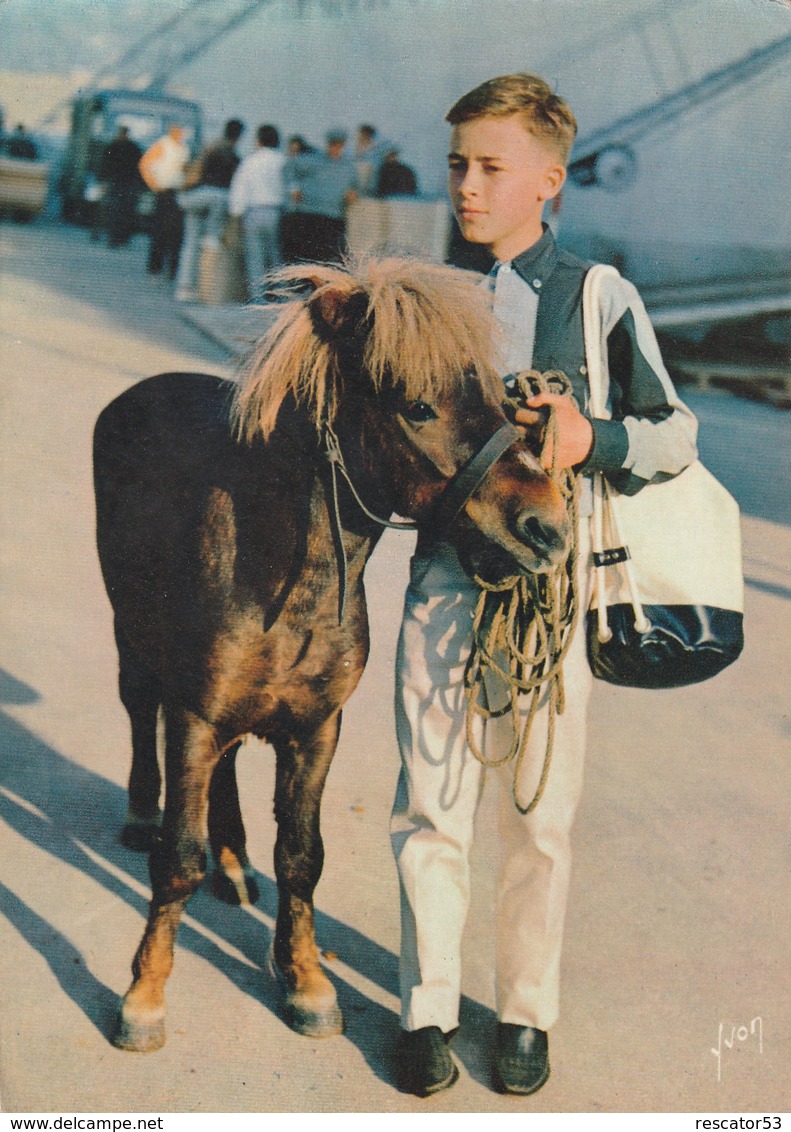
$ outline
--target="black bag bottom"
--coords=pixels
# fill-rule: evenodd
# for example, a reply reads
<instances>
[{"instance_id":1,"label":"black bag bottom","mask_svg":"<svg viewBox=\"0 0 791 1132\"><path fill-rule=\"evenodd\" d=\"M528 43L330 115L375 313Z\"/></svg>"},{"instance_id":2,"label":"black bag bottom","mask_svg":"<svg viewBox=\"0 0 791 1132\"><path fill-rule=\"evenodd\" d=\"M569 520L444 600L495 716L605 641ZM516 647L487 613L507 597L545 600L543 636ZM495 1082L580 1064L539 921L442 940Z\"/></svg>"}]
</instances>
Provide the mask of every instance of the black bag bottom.
<instances>
[{"instance_id":1,"label":"black bag bottom","mask_svg":"<svg viewBox=\"0 0 791 1132\"><path fill-rule=\"evenodd\" d=\"M599 641L597 611L589 611L587 617L587 643L589 664L596 678L621 686L651 689L682 687L709 679L734 662L743 650L743 613L704 606L644 606L643 611L650 624L649 630L641 635L634 627L634 610L630 604L608 606L607 619L613 636L606 642Z\"/></svg>"}]
</instances>

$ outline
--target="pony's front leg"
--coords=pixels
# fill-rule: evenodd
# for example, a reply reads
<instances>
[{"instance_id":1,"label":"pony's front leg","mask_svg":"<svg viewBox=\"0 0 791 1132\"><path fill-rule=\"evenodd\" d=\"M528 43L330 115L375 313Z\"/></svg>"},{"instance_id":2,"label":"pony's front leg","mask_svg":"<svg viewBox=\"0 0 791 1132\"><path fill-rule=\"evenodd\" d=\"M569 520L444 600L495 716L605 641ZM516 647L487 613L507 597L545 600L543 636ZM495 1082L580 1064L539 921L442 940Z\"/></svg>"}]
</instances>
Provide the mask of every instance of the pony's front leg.
<instances>
[{"instance_id":1,"label":"pony's front leg","mask_svg":"<svg viewBox=\"0 0 791 1132\"><path fill-rule=\"evenodd\" d=\"M133 963L133 982L123 1000L113 1041L119 1048L146 1053L161 1047L165 1040L165 1008L164 987L173 965L175 938L184 907L204 878L206 869L206 820L209 784L220 753L213 727L184 709L167 706L165 713L166 739L166 797L161 839L152 851L149 867L152 885L152 896L146 928Z\"/></svg>"},{"instance_id":2,"label":"pony's front leg","mask_svg":"<svg viewBox=\"0 0 791 1132\"><path fill-rule=\"evenodd\" d=\"M320 832L320 805L327 774L337 743L340 721L340 711L318 728L316 732L300 741L292 738L276 743L277 765L275 812L278 828L275 850L275 868L279 897L277 923L271 959L272 969L284 992L286 1021L294 1030L309 1037L328 1037L343 1032L343 1021L334 987L322 969L314 932L313 894L323 867L323 845Z\"/></svg>"}]
</instances>

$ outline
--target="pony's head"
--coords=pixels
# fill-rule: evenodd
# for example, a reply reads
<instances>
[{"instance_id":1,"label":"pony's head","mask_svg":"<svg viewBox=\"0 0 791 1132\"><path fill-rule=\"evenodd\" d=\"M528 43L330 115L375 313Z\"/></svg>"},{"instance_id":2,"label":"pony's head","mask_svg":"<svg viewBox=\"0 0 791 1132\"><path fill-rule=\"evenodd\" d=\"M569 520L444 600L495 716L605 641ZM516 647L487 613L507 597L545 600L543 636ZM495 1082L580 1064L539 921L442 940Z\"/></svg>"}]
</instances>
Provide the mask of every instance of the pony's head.
<instances>
[{"instance_id":1,"label":"pony's head","mask_svg":"<svg viewBox=\"0 0 791 1132\"><path fill-rule=\"evenodd\" d=\"M334 425L340 399L348 392L350 360L355 357L377 396L388 387L399 389L408 402L457 388L464 374L474 372L496 397L502 397L501 384L493 366L493 331L489 297L476 284L473 274L416 260L367 258L345 267L330 265L303 265L284 268L269 276L270 287L279 295L280 314L256 345L242 372L234 411L240 437L248 441L260 434L266 439L273 429L282 404L289 396L307 407L318 431L326 424Z\"/></svg>"},{"instance_id":2,"label":"pony's head","mask_svg":"<svg viewBox=\"0 0 791 1132\"><path fill-rule=\"evenodd\" d=\"M329 425L338 433L347 461L371 503L410 517L431 531L446 487L504 422L503 385L495 365L497 330L491 311L491 297L473 274L454 268L403 258L365 259L345 266L307 265L285 268L269 278L272 285L291 292L271 327L256 346L241 375L234 407L234 418L241 441L270 436L286 399L304 407L319 434ZM441 535L460 546L466 569L492 580L517 571L541 571L556 563L565 551L567 522L563 500L525 441L518 441L498 460L464 504L452 526Z\"/></svg>"}]
</instances>

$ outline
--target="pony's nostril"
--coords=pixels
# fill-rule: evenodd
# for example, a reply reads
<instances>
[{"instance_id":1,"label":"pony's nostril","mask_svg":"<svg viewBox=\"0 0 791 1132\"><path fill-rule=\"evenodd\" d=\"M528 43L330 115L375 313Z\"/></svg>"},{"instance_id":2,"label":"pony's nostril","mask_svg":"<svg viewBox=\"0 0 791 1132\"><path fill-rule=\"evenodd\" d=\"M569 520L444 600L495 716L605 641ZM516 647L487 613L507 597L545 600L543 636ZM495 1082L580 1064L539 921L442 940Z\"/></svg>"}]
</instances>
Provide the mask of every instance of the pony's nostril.
<instances>
[{"instance_id":1,"label":"pony's nostril","mask_svg":"<svg viewBox=\"0 0 791 1132\"><path fill-rule=\"evenodd\" d=\"M517 517L516 528L518 538L538 555L547 556L553 555L563 550L565 545L564 533L554 527L543 524L533 513L524 511Z\"/></svg>"}]
</instances>

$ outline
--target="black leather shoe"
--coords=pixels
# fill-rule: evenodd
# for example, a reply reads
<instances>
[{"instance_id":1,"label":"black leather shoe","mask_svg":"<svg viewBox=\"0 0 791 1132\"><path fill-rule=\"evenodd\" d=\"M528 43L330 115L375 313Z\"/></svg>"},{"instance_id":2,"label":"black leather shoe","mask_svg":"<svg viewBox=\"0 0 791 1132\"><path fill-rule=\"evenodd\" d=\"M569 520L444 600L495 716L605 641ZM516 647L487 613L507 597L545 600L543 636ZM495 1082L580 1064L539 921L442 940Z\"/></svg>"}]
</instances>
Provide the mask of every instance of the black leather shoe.
<instances>
[{"instance_id":1,"label":"black leather shoe","mask_svg":"<svg viewBox=\"0 0 791 1132\"><path fill-rule=\"evenodd\" d=\"M452 1086L458 1078L459 1071L448 1050L448 1038L438 1026L430 1026L411 1031L401 1031L396 1050L398 1085L401 1091L413 1094L419 1097L428 1097Z\"/></svg>"},{"instance_id":2,"label":"black leather shoe","mask_svg":"<svg viewBox=\"0 0 791 1132\"><path fill-rule=\"evenodd\" d=\"M550 1074L548 1054L548 1037L546 1032L533 1028L498 1022L496 1033L496 1043L493 1067L493 1079L495 1087L500 1092L525 1096L534 1093L544 1085Z\"/></svg>"}]
</instances>

